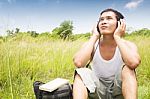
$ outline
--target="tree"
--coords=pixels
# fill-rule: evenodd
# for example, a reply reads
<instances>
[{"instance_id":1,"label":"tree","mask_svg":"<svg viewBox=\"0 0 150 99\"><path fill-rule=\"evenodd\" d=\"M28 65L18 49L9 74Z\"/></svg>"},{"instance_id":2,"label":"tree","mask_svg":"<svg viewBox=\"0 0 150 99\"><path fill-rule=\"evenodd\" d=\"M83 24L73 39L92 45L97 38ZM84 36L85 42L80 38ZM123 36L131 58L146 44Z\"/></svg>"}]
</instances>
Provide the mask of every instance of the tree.
<instances>
[{"instance_id":1,"label":"tree","mask_svg":"<svg viewBox=\"0 0 150 99\"><path fill-rule=\"evenodd\" d=\"M19 33L20 29L18 28L16 28L15 32L16 34Z\"/></svg>"},{"instance_id":2,"label":"tree","mask_svg":"<svg viewBox=\"0 0 150 99\"><path fill-rule=\"evenodd\" d=\"M16 33L17 35L20 31L20 29L19 28L15 28L15 32L14 30L8 30L6 31L8 36L16 36Z\"/></svg>"},{"instance_id":3,"label":"tree","mask_svg":"<svg viewBox=\"0 0 150 99\"><path fill-rule=\"evenodd\" d=\"M59 35L61 39L66 40L64 39L69 38L70 35L72 35L73 26L73 22L69 20L67 21L65 21L60 24L60 26L55 28L52 32L54 34L55 34Z\"/></svg>"},{"instance_id":4,"label":"tree","mask_svg":"<svg viewBox=\"0 0 150 99\"><path fill-rule=\"evenodd\" d=\"M28 31L27 33L31 35L32 37L36 37L40 34L36 33L36 31Z\"/></svg>"},{"instance_id":5,"label":"tree","mask_svg":"<svg viewBox=\"0 0 150 99\"><path fill-rule=\"evenodd\" d=\"M142 28L144 29L141 29L137 31L132 32L131 35L139 35L146 36L150 36L150 30L146 28Z\"/></svg>"},{"instance_id":6,"label":"tree","mask_svg":"<svg viewBox=\"0 0 150 99\"><path fill-rule=\"evenodd\" d=\"M12 36L14 33L14 31L12 30L8 30L6 31L8 36Z\"/></svg>"}]
</instances>

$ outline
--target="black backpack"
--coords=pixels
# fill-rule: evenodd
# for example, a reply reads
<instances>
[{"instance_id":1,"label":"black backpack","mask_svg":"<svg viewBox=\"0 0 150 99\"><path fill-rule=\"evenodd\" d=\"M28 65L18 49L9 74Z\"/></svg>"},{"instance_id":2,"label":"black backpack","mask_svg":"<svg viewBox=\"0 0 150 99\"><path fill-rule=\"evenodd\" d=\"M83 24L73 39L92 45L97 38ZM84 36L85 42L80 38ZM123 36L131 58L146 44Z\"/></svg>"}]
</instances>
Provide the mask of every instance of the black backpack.
<instances>
[{"instance_id":1,"label":"black backpack","mask_svg":"<svg viewBox=\"0 0 150 99\"><path fill-rule=\"evenodd\" d=\"M52 92L44 91L39 89L39 87L41 84L45 84L44 83L40 81L36 81L33 83L34 93L36 97L36 99L73 99L72 94L72 85L68 83L55 90Z\"/></svg>"}]
</instances>

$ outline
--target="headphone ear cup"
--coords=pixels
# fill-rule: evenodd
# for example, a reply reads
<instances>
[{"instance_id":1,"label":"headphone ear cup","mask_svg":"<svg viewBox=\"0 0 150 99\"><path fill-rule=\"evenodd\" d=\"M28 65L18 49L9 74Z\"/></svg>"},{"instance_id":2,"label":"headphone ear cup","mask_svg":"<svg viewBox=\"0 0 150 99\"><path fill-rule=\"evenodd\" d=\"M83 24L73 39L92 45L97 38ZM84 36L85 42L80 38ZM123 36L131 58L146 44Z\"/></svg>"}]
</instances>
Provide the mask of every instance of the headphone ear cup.
<instances>
[{"instance_id":1,"label":"headphone ear cup","mask_svg":"<svg viewBox=\"0 0 150 99\"><path fill-rule=\"evenodd\" d=\"M117 17L117 21L116 28L118 27L118 20L121 24L120 19L122 18Z\"/></svg>"}]
</instances>

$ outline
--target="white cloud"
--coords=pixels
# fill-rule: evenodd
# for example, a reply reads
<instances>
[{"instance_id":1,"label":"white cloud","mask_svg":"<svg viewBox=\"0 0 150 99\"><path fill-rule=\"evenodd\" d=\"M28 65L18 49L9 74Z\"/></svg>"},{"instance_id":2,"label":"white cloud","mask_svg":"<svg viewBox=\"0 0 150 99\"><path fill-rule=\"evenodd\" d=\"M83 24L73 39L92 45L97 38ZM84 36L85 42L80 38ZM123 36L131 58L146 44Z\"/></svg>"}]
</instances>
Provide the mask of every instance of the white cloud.
<instances>
[{"instance_id":1,"label":"white cloud","mask_svg":"<svg viewBox=\"0 0 150 99\"><path fill-rule=\"evenodd\" d=\"M145 0L136 0L128 2L125 6L125 8L130 9L137 8L139 4L143 2Z\"/></svg>"}]
</instances>

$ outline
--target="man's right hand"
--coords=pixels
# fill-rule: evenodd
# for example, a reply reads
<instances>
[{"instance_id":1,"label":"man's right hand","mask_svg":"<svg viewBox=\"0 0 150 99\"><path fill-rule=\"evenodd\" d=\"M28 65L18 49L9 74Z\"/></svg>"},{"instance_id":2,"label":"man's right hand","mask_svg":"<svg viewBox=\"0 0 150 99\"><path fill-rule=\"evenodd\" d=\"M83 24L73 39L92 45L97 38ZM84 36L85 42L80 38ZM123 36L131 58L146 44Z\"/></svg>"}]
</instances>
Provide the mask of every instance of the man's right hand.
<instances>
[{"instance_id":1,"label":"man's right hand","mask_svg":"<svg viewBox=\"0 0 150 99\"><path fill-rule=\"evenodd\" d=\"M97 24L99 23L96 23L93 28L92 31L92 35L97 37L97 39L101 37L101 35L98 31L97 28Z\"/></svg>"}]
</instances>

